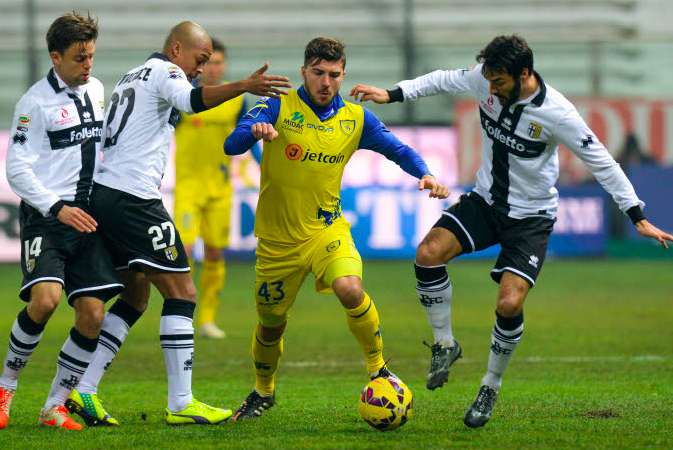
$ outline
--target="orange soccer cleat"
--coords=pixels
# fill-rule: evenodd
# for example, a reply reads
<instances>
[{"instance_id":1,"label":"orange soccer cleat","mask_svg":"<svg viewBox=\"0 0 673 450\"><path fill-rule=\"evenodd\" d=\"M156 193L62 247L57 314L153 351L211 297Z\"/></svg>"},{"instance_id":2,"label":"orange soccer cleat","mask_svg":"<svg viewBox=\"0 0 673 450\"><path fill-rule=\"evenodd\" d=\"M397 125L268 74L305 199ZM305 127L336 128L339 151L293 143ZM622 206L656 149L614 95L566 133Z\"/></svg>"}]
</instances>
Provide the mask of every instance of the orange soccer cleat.
<instances>
[{"instance_id":1,"label":"orange soccer cleat","mask_svg":"<svg viewBox=\"0 0 673 450\"><path fill-rule=\"evenodd\" d=\"M40 415L39 422L40 425L71 430L81 430L83 427L69 416L66 407L62 405L58 405L47 410L43 410Z\"/></svg>"},{"instance_id":2,"label":"orange soccer cleat","mask_svg":"<svg viewBox=\"0 0 673 450\"><path fill-rule=\"evenodd\" d=\"M6 428L9 422L9 412L13 396L15 392L13 390L7 389L0 387L0 429Z\"/></svg>"}]
</instances>

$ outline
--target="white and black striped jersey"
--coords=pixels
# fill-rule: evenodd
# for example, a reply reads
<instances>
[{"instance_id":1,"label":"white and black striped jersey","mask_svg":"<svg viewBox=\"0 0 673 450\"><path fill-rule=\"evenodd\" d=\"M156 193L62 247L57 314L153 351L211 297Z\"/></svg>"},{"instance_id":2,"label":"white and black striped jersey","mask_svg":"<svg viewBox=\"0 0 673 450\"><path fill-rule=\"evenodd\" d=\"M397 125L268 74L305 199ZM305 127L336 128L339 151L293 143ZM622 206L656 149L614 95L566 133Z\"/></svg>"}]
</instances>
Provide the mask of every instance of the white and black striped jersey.
<instances>
[{"instance_id":1,"label":"white and black striped jersey","mask_svg":"<svg viewBox=\"0 0 673 450\"><path fill-rule=\"evenodd\" d=\"M97 150L101 142L103 120L104 88L100 81L92 77L85 85L69 88L51 68L47 76L34 84L17 103L11 129L6 166L7 179L12 189L21 199L47 216L51 207L60 200L76 202L83 205L87 203L91 187Z\"/></svg>"},{"instance_id":2,"label":"white and black striped jersey","mask_svg":"<svg viewBox=\"0 0 673 450\"><path fill-rule=\"evenodd\" d=\"M170 62L166 56L160 53L153 53L143 65L134 68L121 77L115 87L107 107L104 128L103 156L98 162L94 178L95 182L146 199L160 199L161 195L159 189L169 156L169 148L180 111L191 113L202 108L201 89L194 89L181 68Z\"/></svg>"},{"instance_id":3,"label":"white and black striped jersey","mask_svg":"<svg viewBox=\"0 0 673 450\"><path fill-rule=\"evenodd\" d=\"M467 93L474 95L478 101L482 133L482 163L477 173L474 191L495 208L513 218L523 218L533 216L555 217L558 205L558 192L555 186L559 175L558 146L562 143L582 160L605 190L612 195L621 210L625 212L634 207L642 208L644 203L638 199L632 185L618 164L581 117L572 103L551 86L545 84L539 74L534 73L540 85L538 91L529 98L504 108L489 91L489 82L481 73L482 64L471 69L455 70L438 70L412 80L407 80L397 83L405 99L414 100L419 97L433 95L444 92L452 94Z\"/></svg>"}]
</instances>

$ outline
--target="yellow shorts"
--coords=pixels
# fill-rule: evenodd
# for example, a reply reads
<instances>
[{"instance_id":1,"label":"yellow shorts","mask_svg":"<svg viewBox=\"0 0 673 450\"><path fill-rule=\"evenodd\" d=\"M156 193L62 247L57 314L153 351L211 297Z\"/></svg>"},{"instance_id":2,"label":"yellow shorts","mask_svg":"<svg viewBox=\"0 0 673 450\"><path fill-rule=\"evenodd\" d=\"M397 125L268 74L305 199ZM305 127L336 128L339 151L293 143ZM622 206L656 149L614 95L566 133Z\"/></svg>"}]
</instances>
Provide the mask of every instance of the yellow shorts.
<instances>
[{"instance_id":1,"label":"yellow shorts","mask_svg":"<svg viewBox=\"0 0 673 450\"><path fill-rule=\"evenodd\" d=\"M228 246L230 229L230 221L233 192L231 185L211 185L203 180L178 180L175 190L174 219L183 244L187 246L193 245L199 235L203 240L208 247L224 248Z\"/></svg>"},{"instance_id":2,"label":"yellow shorts","mask_svg":"<svg viewBox=\"0 0 673 450\"><path fill-rule=\"evenodd\" d=\"M315 287L317 292L330 294L332 282L337 278L345 276L356 276L362 279L362 260L354 244L350 231L350 226L344 219L336 221L330 226L306 242L296 245L281 244L260 239L256 251L256 272L255 295L258 316L261 324L268 327L276 327L285 323L288 311L294 302L298 291L308 273L313 273L316 281Z\"/></svg>"}]
</instances>

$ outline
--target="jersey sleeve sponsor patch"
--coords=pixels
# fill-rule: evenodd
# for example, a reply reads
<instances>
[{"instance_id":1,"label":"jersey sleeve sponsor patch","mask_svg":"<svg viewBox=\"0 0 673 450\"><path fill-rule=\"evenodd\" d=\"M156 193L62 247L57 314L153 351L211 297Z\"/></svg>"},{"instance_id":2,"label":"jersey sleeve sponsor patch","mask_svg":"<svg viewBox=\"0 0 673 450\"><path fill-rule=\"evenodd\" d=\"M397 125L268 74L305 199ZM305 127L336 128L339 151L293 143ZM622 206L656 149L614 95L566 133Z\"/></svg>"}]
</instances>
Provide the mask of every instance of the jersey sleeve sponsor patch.
<instances>
[{"instance_id":1,"label":"jersey sleeve sponsor patch","mask_svg":"<svg viewBox=\"0 0 673 450\"><path fill-rule=\"evenodd\" d=\"M255 119L258 117L262 110L270 108L266 102L267 98L263 98L254 105L246 114L247 117Z\"/></svg>"}]
</instances>

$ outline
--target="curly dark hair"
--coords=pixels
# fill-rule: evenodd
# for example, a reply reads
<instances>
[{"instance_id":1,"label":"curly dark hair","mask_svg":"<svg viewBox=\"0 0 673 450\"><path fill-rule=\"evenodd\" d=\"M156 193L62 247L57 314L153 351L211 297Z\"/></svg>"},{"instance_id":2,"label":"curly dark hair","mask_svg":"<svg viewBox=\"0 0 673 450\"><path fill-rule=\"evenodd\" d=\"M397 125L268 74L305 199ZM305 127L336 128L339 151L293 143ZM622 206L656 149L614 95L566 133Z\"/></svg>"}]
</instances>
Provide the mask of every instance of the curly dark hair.
<instances>
[{"instance_id":1,"label":"curly dark hair","mask_svg":"<svg viewBox=\"0 0 673 450\"><path fill-rule=\"evenodd\" d=\"M49 52L56 51L62 54L75 42L86 42L97 39L98 35L98 21L87 12L86 17L74 11L63 15L55 20L50 26L46 36L47 47Z\"/></svg>"},{"instance_id":2,"label":"curly dark hair","mask_svg":"<svg viewBox=\"0 0 673 450\"><path fill-rule=\"evenodd\" d=\"M346 65L345 46L340 40L326 37L318 37L311 40L306 46L305 50L304 67L323 60L328 61L342 61L344 69Z\"/></svg>"},{"instance_id":3,"label":"curly dark hair","mask_svg":"<svg viewBox=\"0 0 673 450\"><path fill-rule=\"evenodd\" d=\"M529 73L533 74L533 53L525 40L521 37L517 35L506 36L502 35L494 38L476 57L477 62L483 63L482 73L487 71L494 72L505 72L515 78L517 78L521 75L524 68L528 69Z\"/></svg>"}]
</instances>

